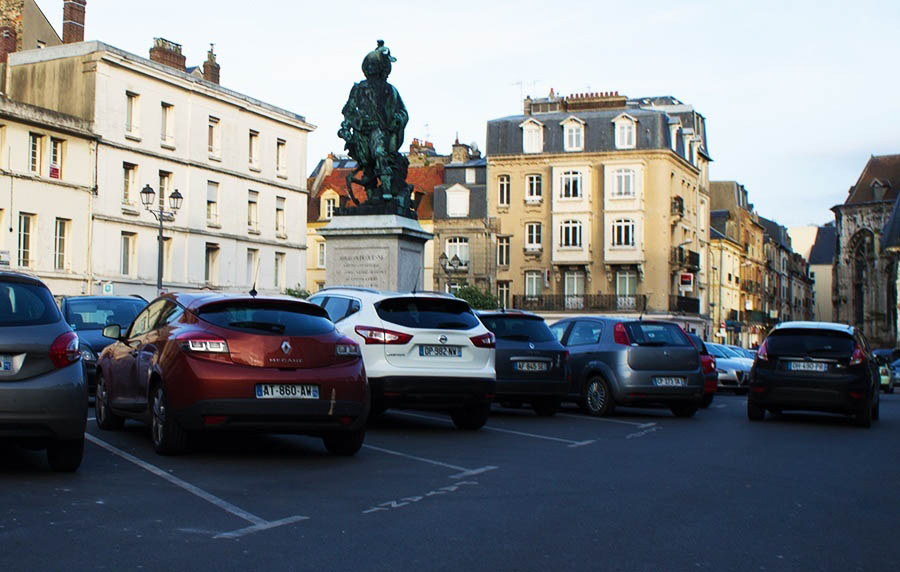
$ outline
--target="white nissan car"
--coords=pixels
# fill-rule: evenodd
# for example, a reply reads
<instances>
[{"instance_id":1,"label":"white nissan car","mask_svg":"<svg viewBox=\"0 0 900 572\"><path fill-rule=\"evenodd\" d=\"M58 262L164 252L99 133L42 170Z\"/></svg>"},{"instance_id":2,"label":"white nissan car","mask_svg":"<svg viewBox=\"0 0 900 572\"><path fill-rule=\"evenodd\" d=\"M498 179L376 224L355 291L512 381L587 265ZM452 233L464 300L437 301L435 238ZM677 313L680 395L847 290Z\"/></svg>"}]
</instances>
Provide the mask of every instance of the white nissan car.
<instances>
[{"instance_id":1,"label":"white nissan car","mask_svg":"<svg viewBox=\"0 0 900 572\"><path fill-rule=\"evenodd\" d=\"M464 300L438 293L395 293L363 288L342 287L324 289L310 297L309 301L323 307L340 332L359 343L372 393L372 412L377 413L389 408L438 410L449 412L455 425L462 429L479 429L487 421L495 385L495 339Z\"/></svg>"}]
</instances>

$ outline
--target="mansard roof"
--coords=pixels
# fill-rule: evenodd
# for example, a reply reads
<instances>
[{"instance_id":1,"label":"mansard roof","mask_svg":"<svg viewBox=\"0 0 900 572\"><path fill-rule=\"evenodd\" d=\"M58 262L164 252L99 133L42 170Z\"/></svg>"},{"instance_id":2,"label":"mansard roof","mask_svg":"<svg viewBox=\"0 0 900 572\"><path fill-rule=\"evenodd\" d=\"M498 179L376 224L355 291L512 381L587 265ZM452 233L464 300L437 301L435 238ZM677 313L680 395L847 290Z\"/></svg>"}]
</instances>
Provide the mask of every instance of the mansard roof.
<instances>
[{"instance_id":1,"label":"mansard roof","mask_svg":"<svg viewBox=\"0 0 900 572\"><path fill-rule=\"evenodd\" d=\"M849 189L848 196L844 204L855 204L871 202L886 201L894 202L900 194L900 154L893 155L871 156L855 185Z\"/></svg>"}]
</instances>

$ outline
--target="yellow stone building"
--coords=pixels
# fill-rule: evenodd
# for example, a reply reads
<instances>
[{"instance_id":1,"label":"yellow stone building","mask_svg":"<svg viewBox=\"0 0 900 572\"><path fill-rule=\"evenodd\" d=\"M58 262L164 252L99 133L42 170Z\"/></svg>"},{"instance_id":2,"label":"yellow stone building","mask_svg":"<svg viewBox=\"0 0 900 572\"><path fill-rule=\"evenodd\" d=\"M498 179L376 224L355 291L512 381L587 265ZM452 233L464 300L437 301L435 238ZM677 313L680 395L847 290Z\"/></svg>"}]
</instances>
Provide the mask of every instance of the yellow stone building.
<instances>
[{"instance_id":1,"label":"yellow stone building","mask_svg":"<svg viewBox=\"0 0 900 572\"><path fill-rule=\"evenodd\" d=\"M506 306L540 312L545 315L623 313L652 315L674 320L701 334L708 334L709 182L705 119L690 106L670 97L631 99L612 93L559 96L552 93L546 99L524 99L524 114L489 121L487 139L489 216L498 223L496 294Z\"/></svg>"}]
</instances>

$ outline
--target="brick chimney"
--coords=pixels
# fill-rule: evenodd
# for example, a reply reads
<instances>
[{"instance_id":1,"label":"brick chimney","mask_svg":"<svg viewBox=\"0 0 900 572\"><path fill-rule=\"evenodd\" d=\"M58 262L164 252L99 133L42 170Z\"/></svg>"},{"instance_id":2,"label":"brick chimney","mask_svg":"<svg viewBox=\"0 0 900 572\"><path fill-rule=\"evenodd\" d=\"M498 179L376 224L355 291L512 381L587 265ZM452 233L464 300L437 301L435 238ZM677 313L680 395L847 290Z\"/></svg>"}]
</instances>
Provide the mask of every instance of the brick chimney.
<instances>
[{"instance_id":1,"label":"brick chimney","mask_svg":"<svg viewBox=\"0 0 900 572\"><path fill-rule=\"evenodd\" d=\"M86 0L64 0L63 29L63 44L75 43L84 41L84 30L85 20Z\"/></svg>"},{"instance_id":2,"label":"brick chimney","mask_svg":"<svg viewBox=\"0 0 900 572\"><path fill-rule=\"evenodd\" d=\"M154 44L149 53L150 59L155 62L165 65L183 72L186 71L186 59L182 52L182 45L160 38L154 38Z\"/></svg>"},{"instance_id":3,"label":"brick chimney","mask_svg":"<svg viewBox=\"0 0 900 572\"><path fill-rule=\"evenodd\" d=\"M0 28L0 63L7 63L9 54L17 51L17 36L15 28L10 25L2 25Z\"/></svg>"},{"instance_id":4,"label":"brick chimney","mask_svg":"<svg viewBox=\"0 0 900 572\"><path fill-rule=\"evenodd\" d=\"M216 62L216 56L214 52L214 44L210 44L210 49L207 55L207 59L203 64L203 78L207 81L217 84L220 84L220 67Z\"/></svg>"}]
</instances>

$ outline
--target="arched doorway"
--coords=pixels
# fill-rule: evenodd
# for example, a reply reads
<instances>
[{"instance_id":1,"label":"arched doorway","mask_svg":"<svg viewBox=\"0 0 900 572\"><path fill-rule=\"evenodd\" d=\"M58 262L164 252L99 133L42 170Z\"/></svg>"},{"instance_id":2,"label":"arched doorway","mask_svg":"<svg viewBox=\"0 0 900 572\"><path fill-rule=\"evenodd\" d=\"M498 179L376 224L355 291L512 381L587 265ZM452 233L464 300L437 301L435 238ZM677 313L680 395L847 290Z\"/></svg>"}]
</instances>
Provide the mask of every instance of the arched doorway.
<instances>
[{"instance_id":1,"label":"arched doorway","mask_svg":"<svg viewBox=\"0 0 900 572\"><path fill-rule=\"evenodd\" d=\"M870 291L878 286L868 281L875 276L872 267L874 259L874 243L871 231L861 230L851 239L849 251L850 273L850 290L851 304L849 322L853 325L866 331L866 315L873 309L868 307L867 301L873 300Z\"/></svg>"}]
</instances>

